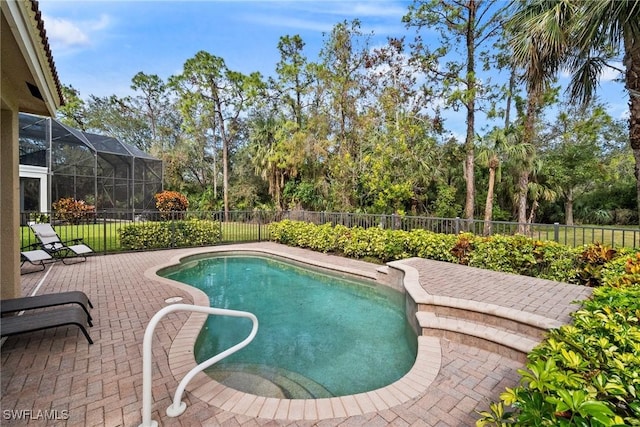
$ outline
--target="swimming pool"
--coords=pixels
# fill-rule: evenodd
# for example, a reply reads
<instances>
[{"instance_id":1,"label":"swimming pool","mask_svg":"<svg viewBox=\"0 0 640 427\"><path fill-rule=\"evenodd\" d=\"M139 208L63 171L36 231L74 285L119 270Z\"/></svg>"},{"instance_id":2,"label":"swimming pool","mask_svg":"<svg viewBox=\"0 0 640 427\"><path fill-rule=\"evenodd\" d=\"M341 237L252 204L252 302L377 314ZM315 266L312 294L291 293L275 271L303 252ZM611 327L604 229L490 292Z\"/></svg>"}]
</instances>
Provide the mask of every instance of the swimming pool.
<instances>
[{"instance_id":1,"label":"swimming pool","mask_svg":"<svg viewBox=\"0 0 640 427\"><path fill-rule=\"evenodd\" d=\"M160 274L165 277L195 286L208 294L212 306L254 312L259 319L260 328L255 339L247 348L217 364L207 373L220 382L241 391L268 397L291 398L314 398L349 395L382 387L399 379L411 369L416 357L417 337L404 318L404 294L372 283L349 280L298 267L275 259L265 257L225 255L189 260L178 269L170 269ZM195 347L196 360L200 362L244 339L250 328L250 323L238 318L210 317L200 334Z\"/></svg>"}]
</instances>

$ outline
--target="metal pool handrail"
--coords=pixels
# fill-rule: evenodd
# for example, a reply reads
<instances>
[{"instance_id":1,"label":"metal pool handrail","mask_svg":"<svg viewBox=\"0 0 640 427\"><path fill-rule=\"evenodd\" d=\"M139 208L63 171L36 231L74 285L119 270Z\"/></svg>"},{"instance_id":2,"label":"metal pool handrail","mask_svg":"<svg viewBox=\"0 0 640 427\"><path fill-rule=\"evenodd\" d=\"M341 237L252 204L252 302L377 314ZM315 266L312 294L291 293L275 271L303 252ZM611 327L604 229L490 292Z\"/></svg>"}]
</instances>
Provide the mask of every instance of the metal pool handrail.
<instances>
[{"instance_id":1,"label":"metal pool handrail","mask_svg":"<svg viewBox=\"0 0 640 427\"><path fill-rule=\"evenodd\" d=\"M211 315L216 315L247 318L251 320L253 324L250 334L241 342L201 363L189 371L179 384L172 403L166 410L167 416L176 417L182 414L186 409L186 403L181 401L182 395L188 383L198 373L211 366L219 361L243 348L253 340L258 331L258 318L253 314L248 312L183 304L173 304L158 311L151 319L145 331L143 343L143 389L142 424L138 427L158 427L158 422L151 419L152 355L152 341L155 328L161 319L166 315L175 311L185 311L205 313Z\"/></svg>"}]
</instances>

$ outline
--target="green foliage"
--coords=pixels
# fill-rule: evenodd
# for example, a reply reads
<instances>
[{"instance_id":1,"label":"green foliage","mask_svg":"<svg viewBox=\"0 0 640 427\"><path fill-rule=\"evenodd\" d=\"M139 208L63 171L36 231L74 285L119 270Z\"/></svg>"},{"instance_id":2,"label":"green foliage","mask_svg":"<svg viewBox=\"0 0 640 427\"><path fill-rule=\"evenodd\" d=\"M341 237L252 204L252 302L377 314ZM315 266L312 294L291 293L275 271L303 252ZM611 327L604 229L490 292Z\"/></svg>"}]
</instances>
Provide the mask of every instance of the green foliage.
<instances>
[{"instance_id":1,"label":"green foliage","mask_svg":"<svg viewBox=\"0 0 640 427\"><path fill-rule=\"evenodd\" d=\"M459 216L462 209L461 205L456 202L456 189L454 186L446 185L440 185L438 187L436 200L432 204L431 209L434 216L442 218L453 218Z\"/></svg>"},{"instance_id":2,"label":"green foliage","mask_svg":"<svg viewBox=\"0 0 640 427\"><path fill-rule=\"evenodd\" d=\"M95 206L87 204L84 200L79 200L69 197L67 198L62 198L52 204L52 208L55 211L54 218L60 220L73 224L77 224L82 221L95 217Z\"/></svg>"},{"instance_id":3,"label":"green foliage","mask_svg":"<svg viewBox=\"0 0 640 427\"><path fill-rule=\"evenodd\" d=\"M486 269L562 281L569 281L576 267L576 250L552 241L536 241L521 235L511 236L496 235L486 238L475 238L473 242L473 249L470 253L468 265Z\"/></svg>"},{"instance_id":4,"label":"green foliage","mask_svg":"<svg viewBox=\"0 0 640 427\"><path fill-rule=\"evenodd\" d=\"M122 248L130 250L157 249L175 247L185 247L211 245L220 242L222 233L220 223L215 221L191 219L183 221L172 221L136 223L125 225L118 231Z\"/></svg>"},{"instance_id":5,"label":"green foliage","mask_svg":"<svg viewBox=\"0 0 640 427\"><path fill-rule=\"evenodd\" d=\"M462 264L487 269L565 282L580 282L580 276L585 270L592 271L598 270L597 278L592 275L590 285L595 286L602 284L602 276L618 274L624 267L622 261L612 264L613 256L617 252L599 245L593 245L582 251L555 242L534 240L521 235L511 236L498 235L482 237L467 233L456 235L435 233L430 231L417 229L409 232L401 230L389 230L376 227L365 228L361 227L348 228L341 225L333 227L329 224L319 226L305 222L286 220L269 225L272 239L279 243L307 248L323 252L332 252L355 258L372 258L383 262L410 257L419 257ZM607 254L612 254L606 261L601 258Z\"/></svg>"},{"instance_id":6,"label":"green foliage","mask_svg":"<svg viewBox=\"0 0 640 427\"><path fill-rule=\"evenodd\" d=\"M573 323L550 331L547 339L529 354L529 362L524 370L520 370L521 378L520 385L501 394L501 402L491 403L489 411L480 412L481 418L477 421L476 426L536 425L545 426L629 426L640 425L640 405L637 392L640 386L640 253L626 253L604 264L602 286L594 290L592 297L582 303L582 307L572 314ZM580 258L590 257L597 261L610 257L606 248L599 246L584 251ZM505 411L506 406L512 407L516 412Z\"/></svg>"},{"instance_id":7,"label":"green foliage","mask_svg":"<svg viewBox=\"0 0 640 427\"><path fill-rule=\"evenodd\" d=\"M416 229L408 233L407 240L407 248L408 252L415 256L428 259L451 262L457 262L456 257L452 254L451 249L455 244L457 240L457 235L440 234L424 230Z\"/></svg>"},{"instance_id":8,"label":"green foliage","mask_svg":"<svg viewBox=\"0 0 640 427\"><path fill-rule=\"evenodd\" d=\"M605 287L595 290L592 298L584 303L582 308L573 314L573 323L551 331L547 340L530 354L527 369L518 371L522 374L520 386L508 390L501 395L502 403L518 408L518 412L514 422L508 425L550 425L583 426L640 425L640 407L636 391L640 386L640 329L638 325L638 315L640 311L640 288L633 286L622 289Z\"/></svg>"},{"instance_id":9,"label":"green foliage","mask_svg":"<svg viewBox=\"0 0 640 427\"><path fill-rule=\"evenodd\" d=\"M585 249L578 258L579 266L576 278L580 284L587 286L600 286L602 279L601 275L604 265L613 259L616 254L616 251L610 247L597 243L585 247Z\"/></svg>"}]
</instances>

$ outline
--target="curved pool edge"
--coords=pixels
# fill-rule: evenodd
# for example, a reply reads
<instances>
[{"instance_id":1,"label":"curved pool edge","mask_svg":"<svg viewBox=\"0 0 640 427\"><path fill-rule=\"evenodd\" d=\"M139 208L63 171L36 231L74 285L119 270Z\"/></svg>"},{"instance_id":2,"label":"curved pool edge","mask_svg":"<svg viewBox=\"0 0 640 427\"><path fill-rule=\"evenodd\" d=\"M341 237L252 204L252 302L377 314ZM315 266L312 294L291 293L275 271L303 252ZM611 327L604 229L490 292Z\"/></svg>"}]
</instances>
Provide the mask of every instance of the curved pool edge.
<instances>
[{"instance_id":1,"label":"curved pool edge","mask_svg":"<svg viewBox=\"0 0 640 427\"><path fill-rule=\"evenodd\" d=\"M440 370L442 361L440 341L437 337L418 336L418 348L415 362L409 372L398 380L382 388L353 395L316 399L282 399L259 396L235 390L216 381L203 373L197 374L186 389L189 395L221 409L236 414L274 420L296 420L316 421L354 416L385 410L403 404L424 394L436 378ZM194 305L209 306L209 300L205 293L194 287L161 277L156 274L159 270L179 264L184 259L195 255L231 253L270 255L338 272L376 280L375 274L369 274L363 271L290 254L283 251L250 244L199 248L171 258L169 262L150 268L144 272L145 277L173 286L186 292L192 296ZM193 349L199 333L208 315L193 312L178 332L169 350L168 357L171 373L178 382L197 364ZM402 269L408 282L413 282L414 274L406 274L412 267L403 264ZM413 287L414 283L404 283L405 287Z\"/></svg>"}]
</instances>

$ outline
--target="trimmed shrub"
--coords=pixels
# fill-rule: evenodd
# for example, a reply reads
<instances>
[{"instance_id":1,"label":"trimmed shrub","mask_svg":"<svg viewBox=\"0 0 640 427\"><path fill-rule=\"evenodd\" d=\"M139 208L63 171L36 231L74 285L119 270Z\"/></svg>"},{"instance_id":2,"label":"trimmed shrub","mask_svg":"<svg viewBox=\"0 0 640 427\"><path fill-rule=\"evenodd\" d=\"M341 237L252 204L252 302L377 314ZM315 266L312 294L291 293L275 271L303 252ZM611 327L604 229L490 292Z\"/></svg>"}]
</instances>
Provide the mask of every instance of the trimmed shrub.
<instances>
[{"instance_id":1,"label":"trimmed shrub","mask_svg":"<svg viewBox=\"0 0 640 427\"><path fill-rule=\"evenodd\" d=\"M407 250L413 256L440 261L453 262L457 262L457 258L453 255L452 250L458 239L457 235L440 234L425 230L417 229L409 232L407 236Z\"/></svg>"},{"instance_id":2,"label":"trimmed shrub","mask_svg":"<svg viewBox=\"0 0 640 427\"><path fill-rule=\"evenodd\" d=\"M84 200L77 200L70 197L68 198L62 198L52 204L52 207L55 212L54 217L55 219L64 221L73 224L77 224L84 220L95 218L95 206L87 204Z\"/></svg>"},{"instance_id":3,"label":"trimmed shrub","mask_svg":"<svg viewBox=\"0 0 640 427\"><path fill-rule=\"evenodd\" d=\"M587 246L583 248L574 248L551 241L539 241L520 235L513 236L495 235L488 237L477 236L470 233L461 233L457 235L435 233L427 230L416 230L410 231L381 229L377 227L364 228L359 226L351 228L339 225L333 227L329 224L317 225L301 221L284 220L269 225L272 240L284 244L306 248L326 253L331 252L359 259L373 259L383 262L411 257L416 257L456 263L487 269L571 283L587 284L596 287L602 284L607 265L621 254L630 252L623 250L618 254L615 250L598 244Z\"/></svg>"},{"instance_id":4,"label":"trimmed shrub","mask_svg":"<svg viewBox=\"0 0 640 427\"><path fill-rule=\"evenodd\" d=\"M175 216L168 215L168 213L179 212L184 212L188 209L189 203L186 196L178 192L166 190L156 194L155 193L156 207L161 213L161 217L164 219L183 219Z\"/></svg>"},{"instance_id":5,"label":"trimmed shrub","mask_svg":"<svg viewBox=\"0 0 640 427\"><path fill-rule=\"evenodd\" d=\"M213 245L221 240L222 233L221 224L216 221L190 219L192 220L136 223L125 225L118 231L122 248L132 250L155 249L174 247L180 247Z\"/></svg>"}]
</instances>

